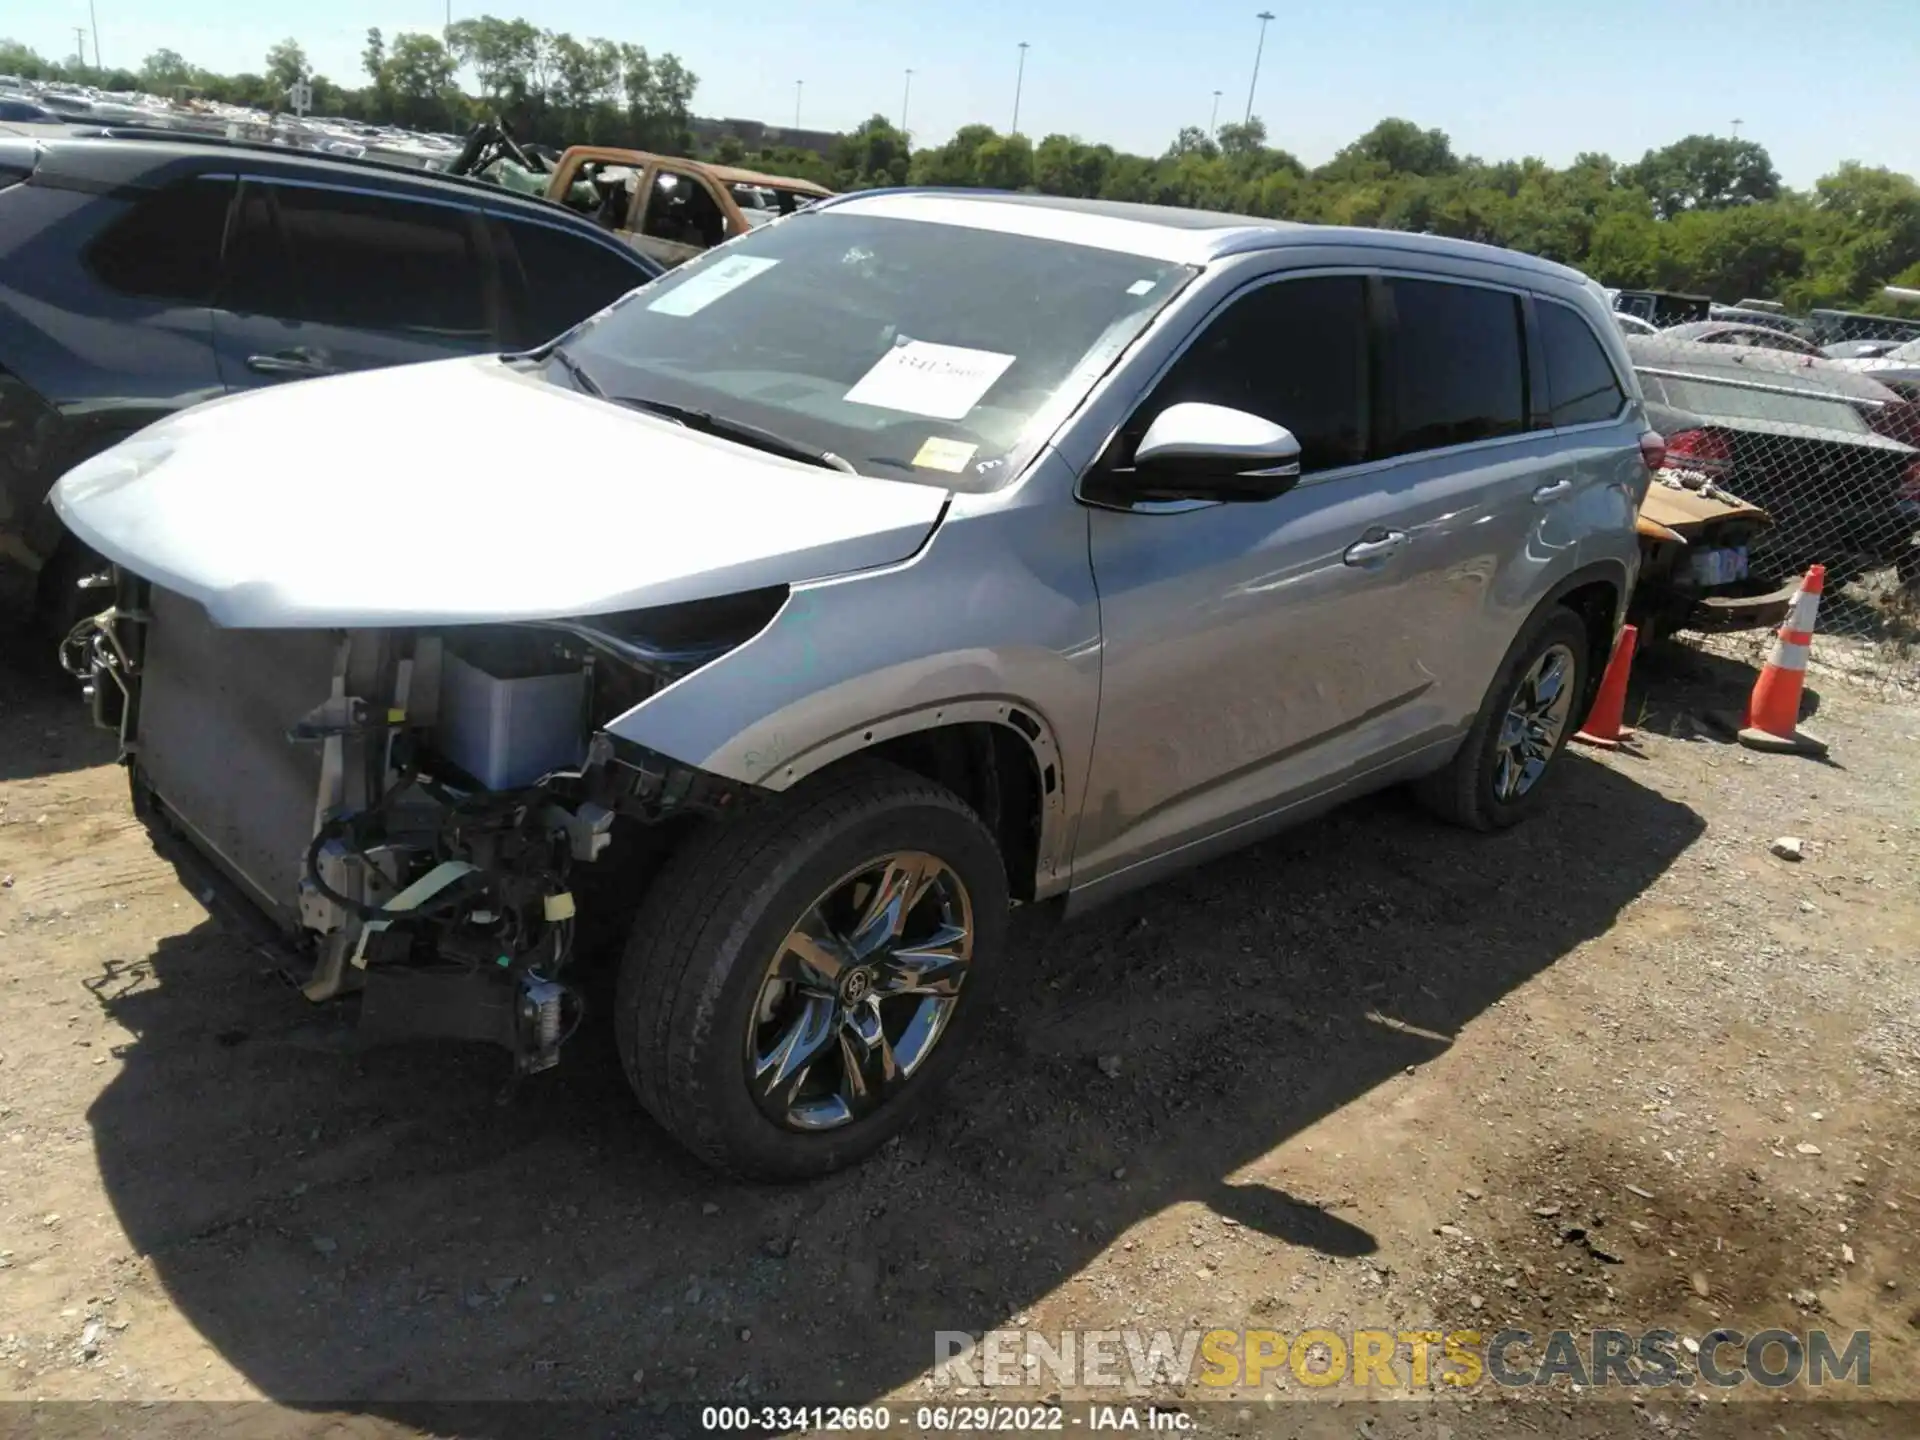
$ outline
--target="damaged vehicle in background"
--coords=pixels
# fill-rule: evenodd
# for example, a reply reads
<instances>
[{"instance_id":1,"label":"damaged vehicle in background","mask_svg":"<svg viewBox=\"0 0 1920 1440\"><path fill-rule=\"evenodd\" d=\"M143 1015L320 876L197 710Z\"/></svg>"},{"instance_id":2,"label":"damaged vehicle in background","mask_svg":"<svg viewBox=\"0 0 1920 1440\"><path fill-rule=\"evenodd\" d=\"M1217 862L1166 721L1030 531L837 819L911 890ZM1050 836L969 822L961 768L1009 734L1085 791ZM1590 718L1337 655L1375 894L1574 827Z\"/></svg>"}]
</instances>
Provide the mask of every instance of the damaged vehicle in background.
<instances>
[{"instance_id":1,"label":"damaged vehicle in background","mask_svg":"<svg viewBox=\"0 0 1920 1440\"><path fill-rule=\"evenodd\" d=\"M552 160L536 147L521 147L499 121L477 125L447 173L472 176L525 194L538 195L591 220L668 269L726 241L833 195L830 190L813 182L685 158L616 147L573 145Z\"/></svg>"},{"instance_id":2,"label":"damaged vehicle in background","mask_svg":"<svg viewBox=\"0 0 1920 1440\"><path fill-rule=\"evenodd\" d=\"M1666 431L1667 464L1764 508L1774 524L1751 537L1746 558L1750 578L1765 587L1789 585L1815 562L1827 567L1829 585L1841 585L1875 568L1893 566L1903 587L1920 586L1920 452L1920 406L1866 375L1855 374L1835 364L1764 351L1699 344L1660 336L1626 341L1650 406L1691 414L1699 423Z\"/></svg>"},{"instance_id":3,"label":"damaged vehicle in background","mask_svg":"<svg viewBox=\"0 0 1920 1440\"><path fill-rule=\"evenodd\" d=\"M63 531L45 497L64 470L168 415L214 397L318 376L541 344L661 272L658 265L575 217L481 184L273 146L201 140L151 131L107 136L0 140L0 623L37 620L62 634L107 598L82 587L105 566ZM260 456L258 481L268 486L288 446L285 441Z\"/></svg>"},{"instance_id":4,"label":"damaged vehicle in background","mask_svg":"<svg viewBox=\"0 0 1920 1440\"><path fill-rule=\"evenodd\" d=\"M1756 578L1752 563L1756 541L1773 525L1769 514L1722 487L1718 466L1694 467L1706 420L1648 399L1648 421L1665 438L1662 459L1636 517L1642 560L1627 617L1647 645L1682 631L1717 632L1774 627L1782 620L1798 587L1798 577L1772 585Z\"/></svg>"},{"instance_id":5,"label":"damaged vehicle in background","mask_svg":"<svg viewBox=\"0 0 1920 1440\"><path fill-rule=\"evenodd\" d=\"M1408 781L1439 816L1481 830L1512 825L1539 806L1614 644L1639 562L1633 523L1659 449L1601 291L1574 271L1504 250L1416 235L1300 226L1165 208L973 193L885 192L828 200L693 261L545 347L222 399L156 426L66 475L55 496L62 519L115 564L114 604L65 653L124 752L136 805L160 846L298 966L315 1001L357 993L365 1028L497 1041L522 1075L552 1067L582 1017L585 965L619 939L611 1025L642 1105L704 1161L759 1178L816 1176L871 1152L922 1108L987 1016L1012 904L1053 903L1069 915L1371 790Z\"/></svg>"}]
</instances>

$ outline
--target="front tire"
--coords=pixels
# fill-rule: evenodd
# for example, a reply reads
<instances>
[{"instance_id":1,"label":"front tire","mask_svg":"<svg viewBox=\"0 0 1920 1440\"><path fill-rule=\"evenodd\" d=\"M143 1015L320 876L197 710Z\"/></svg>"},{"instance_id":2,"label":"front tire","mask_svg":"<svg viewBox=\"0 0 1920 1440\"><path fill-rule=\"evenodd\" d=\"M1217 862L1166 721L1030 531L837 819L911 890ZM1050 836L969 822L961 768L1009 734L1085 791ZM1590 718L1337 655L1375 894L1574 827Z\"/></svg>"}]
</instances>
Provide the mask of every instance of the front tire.
<instances>
[{"instance_id":1,"label":"front tire","mask_svg":"<svg viewBox=\"0 0 1920 1440\"><path fill-rule=\"evenodd\" d=\"M1470 731L1447 768L1415 784L1415 795L1439 817L1470 829L1489 831L1514 825L1534 810L1558 765L1554 764L1581 719L1589 669L1590 640L1581 618L1565 606L1553 605L1533 615L1510 649Z\"/></svg>"},{"instance_id":2,"label":"front tire","mask_svg":"<svg viewBox=\"0 0 1920 1440\"><path fill-rule=\"evenodd\" d=\"M643 1106L694 1154L721 1171L765 1181L812 1179L862 1159L924 1112L984 1014L987 987L1003 954L1009 901L1004 865L991 832L956 795L908 771L865 760L808 781L733 821L713 824L683 846L648 889L618 976L615 1024L624 1068Z\"/></svg>"}]
</instances>

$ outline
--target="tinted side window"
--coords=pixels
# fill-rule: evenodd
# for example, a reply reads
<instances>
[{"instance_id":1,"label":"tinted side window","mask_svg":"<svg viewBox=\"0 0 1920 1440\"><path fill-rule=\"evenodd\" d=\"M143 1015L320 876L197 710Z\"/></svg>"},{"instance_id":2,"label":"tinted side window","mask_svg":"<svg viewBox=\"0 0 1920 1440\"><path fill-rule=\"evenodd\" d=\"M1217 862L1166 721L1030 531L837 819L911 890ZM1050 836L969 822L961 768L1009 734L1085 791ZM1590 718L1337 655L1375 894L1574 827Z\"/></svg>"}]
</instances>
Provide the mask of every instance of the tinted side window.
<instances>
[{"instance_id":1,"label":"tinted side window","mask_svg":"<svg viewBox=\"0 0 1920 1440\"><path fill-rule=\"evenodd\" d=\"M1395 322L1386 382L1388 424L1383 454L1394 455L1473 442L1525 430L1527 411L1523 317L1519 297L1507 292L1445 282L1395 279L1389 283Z\"/></svg>"},{"instance_id":2,"label":"tinted side window","mask_svg":"<svg viewBox=\"0 0 1920 1440\"><path fill-rule=\"evenodd\" d=\"M97 237L87 250L87 263L100 282L124 295L195 305L209 305L218 280L223 239L233 187L232 181L192 178L139 198Z\"/></svg>"},{"instance_id":3,"label":"tinted side window","mask_svg":"<svg viewBox=\"0 0 1920 1440\"><path fill-rule=\"evenodd\" d=\"M1135 424L1142 426L1170 404L1189 402L1217 404L1253 413L1289 428L1301 443L1303 474L1355 463L1366 457L1367 338L1365 281L1359 276L1331 276L1268 283L1237 300L1198 337L1165 378Z\"/></svg>"},{"instance_id":4,"label":"tinted side window","mask_svg":"<svg viewBox=\"0 0 1920 1440\"><path fill-rule=\"evenodd\" d=\"M1626 398L1601 344L1581 316L1573 308L1538 298L1535 305L1536 322L1546 365L1550 395L1550 423L1559 427L1609 419L1618 413Z\"/></svg>"},{"instance_id":5,"label":"tinted side window","mask_svg":"<svg viewBox=\"0 0 1920 1440\"><path fill-rule=\"evenodd\" d=\"M608 243L601 243L539 223L495 219L503 268L514 278L517 302L506 343L513 348L531 347L552 339L646 281L652 273Z\"/></svg>"},{"instance_id":6,"label":"tinted side window","mask_svg":"<svg viewBox=\"0 0 1920 1440\"><path fill-rule=\"evenodd\" d=\"M242 213L244 243L236 252L234 308L356 329L488 338L486 269L481 256L478 217L466 210L398 198L292 185L249 186Z\"/></svg>"}]
</instances>

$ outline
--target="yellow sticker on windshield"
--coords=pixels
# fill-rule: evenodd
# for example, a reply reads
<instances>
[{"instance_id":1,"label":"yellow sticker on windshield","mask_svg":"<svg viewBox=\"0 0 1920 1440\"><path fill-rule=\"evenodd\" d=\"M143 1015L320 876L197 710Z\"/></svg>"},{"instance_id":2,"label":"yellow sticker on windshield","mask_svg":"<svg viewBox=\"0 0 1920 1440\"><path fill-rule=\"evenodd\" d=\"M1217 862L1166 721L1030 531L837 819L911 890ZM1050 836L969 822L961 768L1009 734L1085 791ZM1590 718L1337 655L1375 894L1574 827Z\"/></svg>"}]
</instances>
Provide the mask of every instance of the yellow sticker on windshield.
<instances>
[{"instance_id":1,"label":"yellow sticker on windshield","mask_svg":"<svg viewBox=\"0 0 1920 1440\"><path fill-rule=\"evenodd\" d=\"M933 437L926 440L914 458L913 465L917 468L926 468L951 473L961 473L978 450L978 445L939 437Z\"/></svg>"}]
</instances>

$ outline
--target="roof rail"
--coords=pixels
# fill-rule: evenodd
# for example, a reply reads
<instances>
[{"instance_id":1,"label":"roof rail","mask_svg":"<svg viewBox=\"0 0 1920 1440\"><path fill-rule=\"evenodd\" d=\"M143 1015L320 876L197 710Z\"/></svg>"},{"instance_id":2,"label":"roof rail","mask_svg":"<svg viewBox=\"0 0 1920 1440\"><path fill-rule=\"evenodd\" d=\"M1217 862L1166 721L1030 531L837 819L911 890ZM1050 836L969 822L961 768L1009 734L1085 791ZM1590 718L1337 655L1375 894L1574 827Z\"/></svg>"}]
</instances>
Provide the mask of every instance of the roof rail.
<instances>
[{"instance_id":1,"label":"roof rail","mask_svg":"<svg viewBox=\"0 0 1920 1440\"><path fill-rule=\"evenodd\" d=\"M410 165L382 157L344 155L303 146L263 140L149 126L91 125L77 128L72 138L96 139L141 140L205 146L375 168L389 173L419 177L519 200L536 199L474 176L453 174L434 168Z\"/></svg>"}]
</instances>

